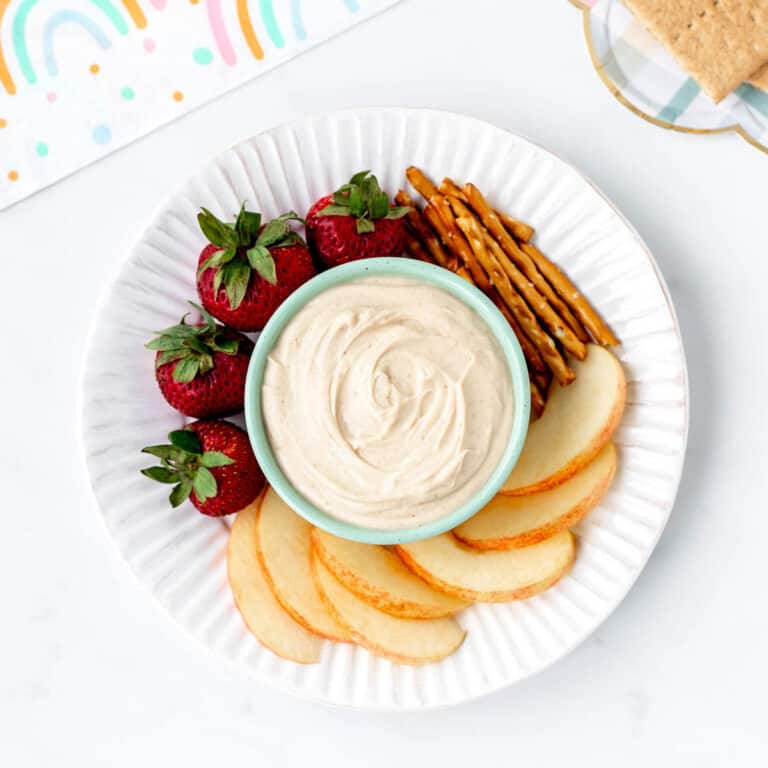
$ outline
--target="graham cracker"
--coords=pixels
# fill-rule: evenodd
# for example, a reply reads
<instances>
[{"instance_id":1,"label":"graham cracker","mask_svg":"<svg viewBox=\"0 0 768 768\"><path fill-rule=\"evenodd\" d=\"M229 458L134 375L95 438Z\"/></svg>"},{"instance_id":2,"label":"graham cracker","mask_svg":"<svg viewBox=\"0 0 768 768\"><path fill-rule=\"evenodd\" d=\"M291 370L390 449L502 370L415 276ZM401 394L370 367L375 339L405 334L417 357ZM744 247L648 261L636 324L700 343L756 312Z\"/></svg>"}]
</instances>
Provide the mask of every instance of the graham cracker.
<instances>
[{"instance_id":1,"label":"graham cracker","mask_svg":"<svg viewBox=\"0 0 768 768\"><path fill-rule=\"evenodd\" d=\"M625 0L627 5L636 15L665 46L678 62L699 84L706 93L717 103L768 62L768 0Z\"/></svg>"},{"instance_id":2,"label":"graham cracker","mask_svg":"<svg viewBox=\"0 0 768 768\"><path fill-rule=\"evenodd\" d=\"M768 92L768 64L759 70L749 78L748 82L752 85L765 91Z\"/></svg>"}]
</instances>

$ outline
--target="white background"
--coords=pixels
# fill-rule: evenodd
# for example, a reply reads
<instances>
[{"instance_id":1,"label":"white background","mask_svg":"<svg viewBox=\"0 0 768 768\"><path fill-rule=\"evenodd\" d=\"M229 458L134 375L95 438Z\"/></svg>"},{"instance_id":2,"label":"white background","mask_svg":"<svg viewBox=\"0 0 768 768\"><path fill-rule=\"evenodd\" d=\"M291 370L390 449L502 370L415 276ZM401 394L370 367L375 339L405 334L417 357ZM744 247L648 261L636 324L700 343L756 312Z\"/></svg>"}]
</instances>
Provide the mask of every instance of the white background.
<instances>
[{"instance_id":1,"label":"white background","mask_svg":"<svg viewBox=\"0 0 768 768\"><path fill-rule=\"evenodd\" d=\"M524 766L763 766L768 759L764 690L768 681L768 607L764 548L768 527L765 435L768 425L765 391L768 258L765 199L768 158L734 135L697 137L662 130L641 120L615 102L592 69L583 39L580 13L563 0L530 2L407 0L392 10L0 215L0 294L2 298L0 382L0 510L0 764L11 766L237 766L320 765L350 766L518 764ZM82 353L99 296L158 202L209 157L250 134L309 112L359 105L426 106L466 112L527 135L573 162L611 197L647 240L667 279L682 324L691 377L692 419L688 457L677 505L659 547L623 605L582 647L540 676L481 701L448 710L395 716L330 709L262 689L245 674L203 651L163 614L138 584L112 547L91 498L76 439L75 404Z\"/></svg>"}]
</instances>

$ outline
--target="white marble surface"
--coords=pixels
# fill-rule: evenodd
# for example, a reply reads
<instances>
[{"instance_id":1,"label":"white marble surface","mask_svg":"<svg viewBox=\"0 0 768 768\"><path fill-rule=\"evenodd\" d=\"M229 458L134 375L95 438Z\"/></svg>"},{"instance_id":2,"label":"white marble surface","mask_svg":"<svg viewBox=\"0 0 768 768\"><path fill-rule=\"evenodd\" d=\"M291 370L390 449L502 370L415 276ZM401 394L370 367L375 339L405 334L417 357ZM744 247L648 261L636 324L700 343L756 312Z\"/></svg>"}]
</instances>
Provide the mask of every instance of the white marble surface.
<instances>
[{"instance_id":1,"label":"white marble surface","mask_svg":"<svg viewBox=\"0 0 768 768\"><path fill-rule=\"evenodd\" d=\"M0 284L3 296L0 449L4 527L0 543L0 764L18 766L230 765L416 765L441 760L446 767L495 761L542 766L763 766L768 758L763 690L768 682L764 542L768 533L764 437L767 426L764 286L768 281L765 194L768 159L735 136L693 137L656 129L619 106L599 82L586 55L579 13L563 0L500 2L447 3L443 0L405 0L403 5L0 215ZM676 509L654 557L623 605L581 648L539 677L469 706L419 715L385 716L324 708L266 690L189 641L146 595L113 550L90 497L76 439L75 404L84 341L100 293L158 201L201 162L244 136L307 112L363 104L428 106L467 112L524 133L566 157L596 181L644 235L667 278L683 327L690 370L693 408L688 460Z\"/></svg>"}]
</instances>

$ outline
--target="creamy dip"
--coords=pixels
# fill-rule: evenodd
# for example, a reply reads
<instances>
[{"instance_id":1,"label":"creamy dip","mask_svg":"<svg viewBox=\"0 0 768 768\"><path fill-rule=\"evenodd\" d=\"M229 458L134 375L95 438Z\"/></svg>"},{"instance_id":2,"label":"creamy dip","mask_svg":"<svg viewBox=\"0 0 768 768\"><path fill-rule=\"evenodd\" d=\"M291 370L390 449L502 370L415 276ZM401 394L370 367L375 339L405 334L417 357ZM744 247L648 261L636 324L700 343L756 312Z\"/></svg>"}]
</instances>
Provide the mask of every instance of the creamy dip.
<instances>
[{"instance_id":1,"label":"creamy dip","mask_svg":"<svg viewBox=\"0 0 768 768\"><path fill-rule=\"evenodd\" d=\"M376 529L396 529L427 523L455 511L484 486L502 458L510 435L514 410L511 376L501 348L486 324L466 305L443 290L416 280L392 277L364 278L329 289L306 304L287 324L270 355L265 370L262 407L268 438L277 461L294 488L315 505L338 519Z\"/></svg>"}]
</instances>

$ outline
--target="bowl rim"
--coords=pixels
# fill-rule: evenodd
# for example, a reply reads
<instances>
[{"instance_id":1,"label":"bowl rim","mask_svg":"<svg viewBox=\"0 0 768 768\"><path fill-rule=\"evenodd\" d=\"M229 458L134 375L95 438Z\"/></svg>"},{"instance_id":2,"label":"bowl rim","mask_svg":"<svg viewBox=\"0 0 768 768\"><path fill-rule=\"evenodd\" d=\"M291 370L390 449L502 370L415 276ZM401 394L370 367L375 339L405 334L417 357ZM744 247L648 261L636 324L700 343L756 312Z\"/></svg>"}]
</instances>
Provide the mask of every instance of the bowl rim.
<instances>
[{"instance_id":1,"label":"bowl rim","mask_svg":"<svg viewBox=\"0 0 768 768\"><path fill-rule=\"evenodd\" d=\"M478 288L439 266L402 257L384 257L356 260L319 273L290 294L277 309L259 335L249 362L245 386L245 417L247 430L254 453L269 484L285 503L308 522L336 536L361 543L391 545L418 541L447 532L468 519L489 502L502 486L517 462L527 434L530 416L530 388L527 367L519 342L510 325L498 309ZM263 420L261 390L268 357L287 324L310 301L328 289L359 279L379 276L397 276L425 282L445 291L472 309L488 327L499 344L506 359L512 382L514 401L513 421L507 445L499 463L482 489L457 509L435 520L416 526L385 530L365 527L336 518L314 505L297 491L281 469L272 450Z\"/></svg>"}]
</instances>

